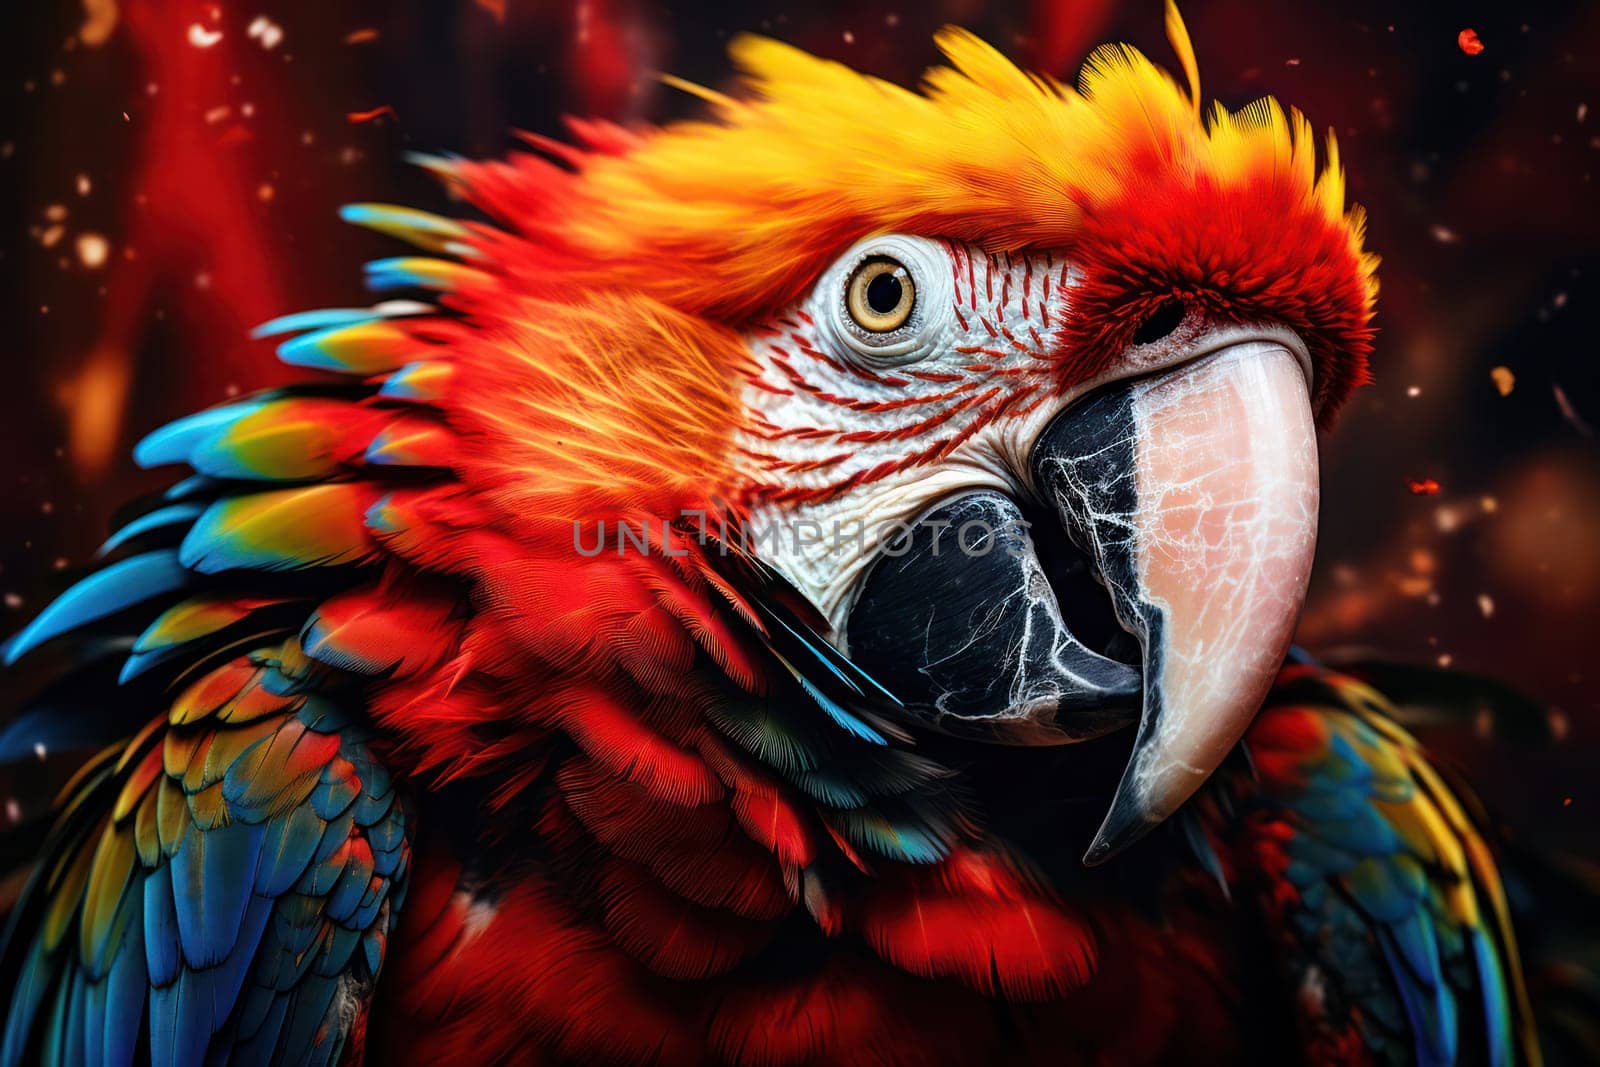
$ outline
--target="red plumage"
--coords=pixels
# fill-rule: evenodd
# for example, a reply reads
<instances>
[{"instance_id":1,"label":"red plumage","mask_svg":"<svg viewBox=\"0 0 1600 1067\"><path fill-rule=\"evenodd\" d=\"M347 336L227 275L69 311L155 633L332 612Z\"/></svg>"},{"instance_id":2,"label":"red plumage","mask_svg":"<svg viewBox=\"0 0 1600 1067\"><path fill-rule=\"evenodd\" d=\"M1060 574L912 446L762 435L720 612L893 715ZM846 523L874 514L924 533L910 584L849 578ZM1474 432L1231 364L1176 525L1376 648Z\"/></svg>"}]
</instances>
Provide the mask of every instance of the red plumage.
<instances>
[{"instance_id":1,"label":"red plumage","mask_svg":"<svg viewBox=\"0 0 1600 1067\"><path fill-rule=\"evenodd\" d=\"M132 827L159 845L138 878L171 878L166 832L203 847L257 833L303 865L239 897L270 911L255 936L293 962L247 975L267 993L197 1037L214 1049L280 1008L274 981L326 996L305 1047L378 1063L922 1064L957 1061L1138 1063L1240 1056L1279 1046L1292 1023L1239 1024L1276 974L1262 931L1229 891L1280 904L1288 859L1274 826L1238 842L1215 794L1204 794L1184 827L1111 871L1077 865L1109 741L1072 763L1058 749L1002 755L896 721L902 709L849 662L826 614L740 538L754 509L841 494L950 456L976 433L1098 375L1151 307L1173 297L1221 322L1271 318L1305 337L1317 375L1316 410L1329 415L1364 378L1373 289L1355 218L1278 111L1201 126L1197 102L1139 56L1101 56L1083 96L1025 77L978 41L950 34L941 40L958 65L917 98L774 45L741 44L769 99L745 105L714 98L721 123L645 133L577 123L580 148L535 141L548 158L435 167L506 229L367 208L363 221L461 262L414 258L374 264L375 282L444 290L436 312L390 306L287 343L284 355L343 374L339 386L159 433L149 455L234 467L163 551L222 591L151 627L183 656L123 765L91 769L68 805L98 803L100 788L142 799ZM996 342L960 351L971 374L1025 355L1048 377L1014 393L958 385L954 373L854 371L811 346L818 324L793 301L850 242L894 227L948 239L975 317ZM826 435L766 418L743 390L758 378L745 329L876 389L927 387L937 410L907 427L840 430L827 445L905 448L824 486L833 456L785 460L759 449ZM29 912L50 951L137 868L70 833L53 845L64 901ZM1254 745L1264 775L1289 781L1320 719L1287 712L1264 721ZM1062 254L1051 282L1020 270L1027 338L985 318L1011 300L1012 257ZM899 399L853 400L817 387L812 396L864 417L906 414ZM752 483L751 459L793 482L775 494ZM805 392L809 380L786 362L793 388L767 386L774 405ZM905 130L883 128L886 101L906 111ZM1131 103L1161 122L1113 121ZM217 912L203 893L187 927ZM977 261L993 307L979 315ZM1220 789L1252 795L1232 768Z\"/></svg>"}]
</instances>

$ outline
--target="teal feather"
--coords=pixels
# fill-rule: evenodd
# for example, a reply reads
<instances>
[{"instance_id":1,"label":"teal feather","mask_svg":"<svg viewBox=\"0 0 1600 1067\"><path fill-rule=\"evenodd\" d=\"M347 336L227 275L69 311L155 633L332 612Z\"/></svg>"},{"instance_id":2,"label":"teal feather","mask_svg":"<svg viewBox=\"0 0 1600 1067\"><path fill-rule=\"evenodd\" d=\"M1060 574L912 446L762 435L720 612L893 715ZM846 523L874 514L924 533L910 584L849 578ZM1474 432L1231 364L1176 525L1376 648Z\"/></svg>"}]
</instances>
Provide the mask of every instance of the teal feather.
<instances>
[{"instance_id":1,"label":"teal feather","mask_svg":"<svg viewBox=\"0 0 1600 1067\"><path fill-rule=\"evenodd\" d=\"M336 922L329 927L326 939L313 966L315 973L328 977L332 977L344 971L358 948L360 940L360 931Z\"/></svg>"},{"instance_id":2,"label":"teal feather","mask_svg":"<svg viewBox=\"0 0 1600 1067\"><path fill-rule=\"evenodd\" d=\"M97 551L97 558L108 555L132 540L152 531L190 521L197 517L204 510L200 504L180 503L157 508L132 520L117 530Z\"/></svg>"},{"instance_id":3,"label":"teal feather","mask_svg":"<svg viewBox=\"0 0 1600 1067\"><path fill-rule=\"evenodd\" d=\"M233 1062L240 1067L269 1067L282 1060L277 1050L293 998L288 994L280 994L267 990L262 990L259 995L262 1006L260 1010L260 1021L251 1032L248 1038L233 1050Z\"/></svg>"},{"instance_id":4,"label":"teal feather","mask_svg":"<svg viewBox=\"0 0 1600 1067\"><path fill-rule=\"evenodd\" d=\"M869 690L895 707L903 707L903 702L852 661L815 634L809 635L790 623L781 613L762 603L764 617L770 622L774 622L803 646L815 661L821 664L829 675L837 679L855 694L865 697Z\"/></svg>"},{"instance_id":5,"label":"teal feather","mask_svg":"<svg viewBox=\"0 0 1600 1067\"><path fill-rule=\"evenodd\" d=\"M1414 911L1401 919L1389 921L1386 928L1407 971L1414 981L1429 989L1437 987L1443 980L1439 956L1439 948L1433 922L1428 916Z\"/></svg>"},{"instance_id":6,"label":"teal feather","mask_svg":"<svg viewBox=\"0 0 1600 1067\"><path fill-rule=\"evenodd\" d=\"M341 924L356 925L351 921L352 917L364 898L373 873L370 866L363 867L349 861L344 866L326 897L325 912L329 918Z\"/></svg>"},{"instance_id":7,"label":"teal feather","mask_svg":"<svg viewBox=\"0 0 1600 1067\"><path fill-rule=\"evenodd\" d=\"M398 870L405 851L398 843L390 849L381 849L375 846L373 850L374 860L374 872L379 876L385 879L392 879Z\"/></svg>"},{"instance_id":8,"label":"teal feather","mask_svg":"<svg viewBox=\"0 0 1600 1067\"><path fill-rule=\"evenodd\" d=\"M374 535L392 535L400 532L405 528L399 520L399 513L393 506L393 494L386 494L373 503L366 512L363 519L365 527Z\"/></svg>"},{"instance_id":9,"label":"teal feather","mask_svg":"<svg viewBox=\"0 0 1600 1067\"><path fill-rule=\"evenodd\" d=\"M308 799L308 806L323 820L332 820L350 810L360 792L359 784L352 775L336 776L333 764L323 770L319 783L313 788Z\"/></svg>"},{"instance_id":10,"label":"teal feather","mask_svg":"<svg viewBox=\"0 0 1600 1067\"><path fill-rule=\"evenodd\" d=\"M391 806L388 816L368 828L368 839L375 853L382 852L391 852L399 849L404 840L405 823L398 810Z\"/></svg>"},{"instance_id":11,"label":"teal feather","mask_svg":"<svg viewBox=\"0 0 1600 1067\"><path fill-rule=\"evenodd\" d=\"M301 335L285 341L277 347L278 358L283 362L292 366L337 372L348 372L350 368L344 360L340 358L338 342L349 336L344 332L361 323L334 326Z\"/></svg>"},{"instance_id":12,"label":"teal feather","mask_svg":"<svg viewBox=\"0 0 1600 1067\"><path fill-rule=\"evenodd\" d=\"M191 831L171 861L173 891L177 906L178 929L185 962L192 968L210 968L225 960L235 945L252 892L264 827L258 824L231 823L208 831Z\"/></svg>"},{"instance_id":13,"label":"teal feather","mask_svg":"<svg viewBox=\"0 0 1600 1067\"><path fill-rule=\"evenodd\" d=\"M9 665L47 641L160 596L171 594L185 587L193 576L180 562L178 551L167 549L142 554L114 563L91 574L60 595L5 646L4 664Z\"/></svg>"},{"instance_id":14,"label":"teal feather","mask_svg":"<svg viewBox=\"0 0 1600 1067\"><path fill-rule=\"evenodd\" d=\"M1483 930L1471 932L1472 952L1477 971L1483 986L1482 992L1488 1049L1492 1067L1506 1067L1514 1061L1514 1038L1509 994L1498 955L1490 939Z\"/></svg>"},{"instance_id":15,"label":"teal feather","mask_svg":"<svg viewBox=\"0 0 1600 1067\"><path fill-rule=\"evenodd\" d=\"M217 407L171 422L143 438L134 448L134 460L142 469L177 463L190 463L195 450L236 422L260 409L268 398L262 397L244 402Z\"/></svg>"},{"instance_id":16,"label":"teal feather","mask_svg":"<svg viewBox=\"0 0 1600 1067\"><path fill-rule=\"evenodd\" d=\"M449 292L455 288L450 274L438 271L424 271L417 269L418 260L413 257L391 257L370 262L365 266L367 287L374 291L381 292L408 289L424 289Z\"/></svg>"},{"instance_id":17,"label":"teal feather","mask_svg":"<svg viewBox=\"0 0 1600 1067\"><path fill-rule=\"evenodd\" d=\"M251 333L252 338L263 339L311 330L353 325L380 320L436 312L435 306L416 301L392 300L385 301L368 308L338 308L313 310L281 316L257 326Z\"/></svg>"},{"instance_id":18,"label":"teal feather","mask_svg":"<svg viewBox=\"0 0 1600 1067\"><path fill-rule=\"evenodd\" d=\"M256 807L236 788L218 804L207 804L165 855L140 855L125 886L107 930L99 927L80 951L80 914L74 917L62 945L46 952L36 924L45 890L30 888L15 909L26 925L11 932L6 967L13 980L0 1034L0 1067L31 1061L126 1064L146 1055L152 1063L200 1063L223 1052L247 999L258 1025L273 1027L260 1049L268 1062L326 1062L338 1055L350 1019L328 1013L325 992L334 997L374 958L363 938L374 931L381 947L397 914L409 857L405 813L390 774L364 747L370 732L351 711L313 693L290 712L338 736L341 759L291 774L303 791L291 794L286 784ZM187 590L193 579L178 549L161 549L112 563L69 589L5 647L8 662L53 639L160 597ZM249 998L266 970L279 970L279 961L261 959L260 943L278 905L304 879L315 858L327 868L330 899L295 903L315 917L300 955L310 996ZM237 405L158 434L144 457L156 463L184 459L255 405ZM206 516L202 502L167 503L127 523L109 539L106 552L125 550L135 539ZM343 802L323 798L343 812L331 827L305 793L320 773L336 764L351 769ZM46 869L57 858L95 845L59 827L40 858ZM354 866L333 856L350 835L363 833L372 822L370 860ZM125 662L126 677L165 659L174 649L153 647ZM83 800L84 818L102 819L114 790ZM333 911L348 923L325 943L315 940ZM135 772L108 764L101 777L113 786ZM290 1029L306 1042L298 1056L277 1038ZM186 492L212 491L218 482L195 480ZM269 656L259 656L267 675L280 675ZM117 649L126 651L133 628L118 639ZM210 723L199 728L234 729L238 724Z\"/></svg>"},{"instance_id":19,"label":"teal feather","mask_svg":"<svg viewBox=\"0 0 1600 1067\"><path fill-rule=\"evenodd\" d=\"M1420 869L1415 862L1402 855L1370 858L1341 876L1342 884L1368 915L1381 923L1402 923L1423 910L1422 899L1425 890ZM1430 950L1436 952L1436 947L1430 945Z\"/></svg>"},{"instance_id":20,"label":"teal feather","mask_svg":"<svg viewBox=\"0 0 1600 1067\"><path fill-rule=\"evenodd\" d=\"M339 216L347 223L387 234L427 250L465 257L471 257L479 254L465 241L471 234L464 224L454 219L398 206L370 203L354 203L341 206Z\"/></svg>"},{"instance_id":21,"label":"teal feather","mask_svg":"<svg viewBox=\"0 0 1600 1067\"><path fill-rule=\"evenodd\" d=\"M886 746L889 742L881 734L856 717L830 698L818 687L786 660L774 653L795 678L803 690L829 717L832 721L853 736L875 745Z\"/></svg>"},{"instance_id":22,"label":"teal feather","mask_svg":"<svg viewBox=\"0 0 1600 1067\"><path fill-rule=\"evenodd\" d=\"M124 661L118 676L118 685L126 685L154 668L172 660L184 651L185 646L175 646L144 652L137 652L129 654Z\"/></svg>"},{"instance_id":23,"label":"teal feather","mask_svg":"<svg viewBox=\"0 0 1600 1067\"><path fill-rule=\"evenodd\" d=\"M321 843L328 825L310 803L302 803L286 815L270 820L262 840L253 888L256 894L275 898L286 894L303 874Z\"/></svg>"},{"instance_id":24,"label":"teal feather","mask_svg":"<svg viewBox=\"0 0 1600 1067\"><path fill-rule=\"evenodd\" d=\"M1317 781L1344 788L1348 788L1370 782L1373 776L1372 772L1346 738L1339 734L1334 734L1330 739L1329 749L1317 766Z\"/></svg>"},{"instance_id":25,"label":"teal feather","mask_svg":"<svg viewBox=\"0 0 1600 1067\"><path fill-rule=\"evenodd\" d=\"M220 484L217 480L205 475L196 474L183 479L172 485L162 494L162 498L168 501L182 501L201 496L214 495Z\"/></svg>"},{"instance_id":26,"label":"teal feather","mask_svg":"<svg viewBox=\"0 0 1600 1067\"><path fill-rule=\"evenodd\" d=\"M1225 898L1231 899L1232 895L1229 883L1220 859L1204 831L1199 818L1191 806L1179 810L1175 817L1179 821L1185 840L1196 860L1217 885Z\"/></svg>"},{"instance_id":27,"label":"teal feather","mask_svg":"<svg viewBox=\"0 0 1600 1067\"><path fill-rule=\"evenodd\" d=\"M1358 856L1310 833L1298 833L1288 841L1287 850L1290 857L1316 872L1320 878L1323 872L1347 870L1355 866L1359 860Z\"/></svg>"},{"instance_id":28,"label":"teal feather","mask_svg":"<svg viewBox=\"0 0 1600 1067\"><path fill-rule=\"evenodd\" d=\"M818 754L823 747L814 738L807 735L803 726L789 722L776 713L769 703L753 699L734 699L715 705L707 710L708 717L720 730L741 747L781 773L789 776L815 769L819 763Z\"/></svg>"},{"instance_id":29,"label":"teal feather","mask_svg":"<svg viewBox=\"0 0 1600 1067\"><path fill-rule=\"evenodd\" d=\"M847 775L832 773L823 770L795 775L792 780L808 795L819 802L838 809L852 809L864 806L871 799L867 793Z\"/></svg>"},{"instance_id":30,"label":"teal feather","mask_svg":"<svg viewBox=\"0 0 1600 1067\"><path fill-rule=\"evenodd\" d=\"M1325 747L1307 749L1294 772L1265 782L1264 804L1280 804L1295 832L1284 844L1290 861L1284 877L1298 892L1299 908L1289 917L1310 962L1324 970L1358 1009L1349 1024L1360 1027L1363 1042L1381 1059L1412 1059L1424 1065L1454 1063L1473 1028L1462 1019L1462 1005L1480 1003L1490 1063L1510 1063L1515 1042L1505 969L1485 928L1471 925L1446 902L1456 874L1438 869L1430 847L1396 831L1408 816L1390 806L1424 802L1398 742L1336 704L1324 713L1330 729ZM1343 700L1335 686L1322 699ZM1399 1034L1409 1047L1394 1046Z\"/></svg>"},{"instance_id":31,"label":"teal feather","mask_svg":"<svg viewBox=\"0 0 1600 1067\"><path fill-rule=\"evenodd\" d=\"M157 987L165 987L175 981L183 963L179 939L178 922L170 865L162 864L146 876L144 887L144 931L148 977L151 984Z\"/></svg>"},{"instance_id":32,"label":"teal feather","mask_svg":"<svg viewBox=\"0 0 1600 1067\"><path fill-rule=\"evenodd\" d=\"M121 1065L134 1063L144 1013L144 1003L148 986L145 958L142 898L141 894L137 911L132 918L105 985L105 1013L102 1044L104 1063Z\"/></svg>"},{"instance_id":33,"label":"teal feather","mask_svg":"<svg viewBox=\"0 0 1600 1067\"><path fill-rule=\"evenodd\" d=\"M210 1035L193 1024L200 1014L201 1006L194 1003L195 993L188 978L188 972L183 972L172 985L151 990L149 1001L149 1035L152 1067L181 1067L203 1063Z\"/></svg>"},{"instance_id":34,"label":"teal feather","mask_svg":"<svg viewBox=\"0 0 1600 1067\"><path fill-rule=\"evenodd\" d=\"M208 575L236 569L271 571L288 571L364 560L367 546L353 543L347 539L319 552L284 532L281 527L273 528L273 535L263 536L259 527L272 524L261 517L267 512L257 512L241 520L241 510L253 504L250 498L235 496L216 501L197 519L178 548L178 558L189 570Z\"/></svg>"},{"instance_id":35,"label":"teal feather","mask_svg":"<svg viewBox=\"0 0 1600 1067\"><path fill-rule=\"evenodd\" d=\"M273 1005L278 1000L275 989L262 981L262 970L259 966L252 971L249 983L242 992L238 1011L234 1021L235 1055L237 1063L240 1047L250 1045L270 1017ZM281 951L275 936L275 923L269 923L259 948L260 957L264 959ZM246 1057L244 1062L256 1062Z\"/></svg>"},{"instance_id":36,"label":"teal feather","mask_svg":"<svg viewBox=\"0 0 1600 1067\"><path fill-rule=\"evenodd\" d=\"M871 850L889 859L912 864L936 864L948 855L950 847L949 832L907 812L897 819L877 808L851 810L829 811L827 817L855 847Z\"/></svg>"},{"instance_id":37,"label":"teal feather","mask_svg":"<svg viewBox=\"0 0 1600 1067\"><path fill-rule=\"evenodd\" d=\"M105 980L85 980L80 991L82 1002L79 1012L83 1028L82 1042L87 1062L100 1063L106 1041L105 1024L108 1005L108 992Z\"/></svg>"},{"instance_id":38,"label":"teal feather","mask_svg":"<svg viewBox=\"0 0 1600 1067\"><path fill-rule=\"evenodd\" d=\"M43 943L41 939L35 941L19 974L11 996L3 1042L0 1046L0 1064L4 1067L18 1067L26 1050L33 1022L43 1001L51 976L47 968Z\"/></svg>"},{"instance_id":39,"label":"teal feather","mask_svg":"<svg viewBox=\"0 0 1600 1067\"><path fill-rule=\"evenodd\" d=\"M428 361L415 361L401 367L387 377L379 388L378 395L386 399L418 401L428 401L436 399L435 394L418 384L418 378L435 367L435 363Z\"/></svg>"},{"instance_id":40,"label":"teal feather","mask_svg":"<svg viewBox=\"0 0 1600 1067\"><path fill-rule=\"evenodd\" d=\"M1317 781L1308 785L1307 790L1296 799L1294 809L1307 821L1318 826L1320 831L1330 821L1348 821L1360 818L1370 809L1366 790L1362 788L1344 788Z\"/></svg>"},{"instance_id":41,"label":"teal feather","mask_svg":"<svg viewBox=\"0 0 1600 1067\"><path fill-rule=\"evenodd\" d=\"M281 1062L303 1064L309 1067L332 1062L343 1043L330 1035L325 1035L320 1043L317 1035L324 1030L323 1021L331 1007L340 985L336 979L308 977L295 991L292 1017L278 1050Z\"/></svg>"},{"instance_id":42,"label":"teal feather","mask_svg":"<svg viewBox=\"0 0 1600 1067\"><path fill-rule=\"evenodd\" d=\"M53 1011L52 1024L44 1042L42 1061L55 1067L76 1067L84 1063L83 1036L81 1021L81 998L79 991L81 976L75 967L69 966L59 986Z\"/></svg>"},{"instance_id":43,"label":"teal feather","mask_svg":"<svg viewBox=\"0 0 1600 1067\"><path fill-rule=\"evenodd\" d=\"M253 895L233 937L233 945L227 956L216 966L200 970L188 969L180 979L180 986L186 985L185 998L193 1006L189 1017L182 1023L194 1032L196 1041L202 1038L207 1043L224 1028L243 987L275 905L274 900Z\"/></svg>"},{"instance_id":44,"label":"teal feather","mask_svg":"<svg viewBox=\"0 0 1600 1067\"><path fill-rule=\"evenodd\" d=\"M352 325L368 322L378 318L373 309L365 308L331 308L294 313L270 320L250 331L252 339L264 339L291 333Z\"/></svg>"},{"instance_id":45,"label":"teal feather","mask_svg":"<svg viewBox=\"0 0 1600 1067\"><path fill-rule=\"evenodd\" d=\"M1408 1018L1412 1025L1417 1067L1453 1067L1456 1060L1458 1034L1455 998L1449 988L1441 981L1430 987L1403 973L1404 963L1399 957L1399 950L1391 939L1383 938L1382 945Z\"/></svg>"}]
</instances>

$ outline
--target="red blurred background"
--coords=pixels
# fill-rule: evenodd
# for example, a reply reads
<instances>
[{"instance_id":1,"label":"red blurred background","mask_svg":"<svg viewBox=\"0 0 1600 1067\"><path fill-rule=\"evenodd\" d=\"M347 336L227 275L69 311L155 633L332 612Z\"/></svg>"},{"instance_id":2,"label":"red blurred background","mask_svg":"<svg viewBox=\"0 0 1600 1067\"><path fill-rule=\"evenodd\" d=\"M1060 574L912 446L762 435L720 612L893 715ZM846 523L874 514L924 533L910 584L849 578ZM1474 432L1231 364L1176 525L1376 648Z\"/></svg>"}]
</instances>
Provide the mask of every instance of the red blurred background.
<instances>
[{"instance_id":1,"label":"red blurred background","mask_svg":"<svg viewBox=\"0 0 1600 1067\"><path fill-rule=\"evenodd\" d=\"M1093 43L1124 39L1169 63L1158 1L839 3L658 4L635 0L226 0L57 0L9 7L0 90L12 105L0 134L0 178L14 213L0 249L9 309L3 423L8 463L0 506L0 632L16 629L91 556L117 506L169 477L135 471L126 454L141 433L193 409L288 377L247 328L285 311L361 301L359 263L394 249L335 221L335 207L350 200L389 200L448 210L436 187L401 158L407 150L492 155L508 148L513 127L556 134L562 113L655 121L693 112L694 103L655 81L662 70L713 86L726 81L725 42L739 31L766 32L905 83L936 59L929 34L945 21L970 26L1030 66L1069 79ZM1594 854L1600 719L1595 606L1600 603L1600 390L1596 383L1600 226L1592 173L1600 160L1600 5L1580 3L1417 5L1351 0L1318 5L1192 0L1184 5L1208 94L1236 106L1270 91L1340 134L1354 195L1371 211L1371 245L1384 256L1376 385L1361 392L1324 446L1324 520L1318 574L1301 641L1321 654L1361 647L1388 658L1502 677L1543 705L1520 731L1468 707L1469 730L1437 730L1434 740L1524 836ZM1475 29L1481 52L1461 43Z\"/></svg>"}]
</instances>

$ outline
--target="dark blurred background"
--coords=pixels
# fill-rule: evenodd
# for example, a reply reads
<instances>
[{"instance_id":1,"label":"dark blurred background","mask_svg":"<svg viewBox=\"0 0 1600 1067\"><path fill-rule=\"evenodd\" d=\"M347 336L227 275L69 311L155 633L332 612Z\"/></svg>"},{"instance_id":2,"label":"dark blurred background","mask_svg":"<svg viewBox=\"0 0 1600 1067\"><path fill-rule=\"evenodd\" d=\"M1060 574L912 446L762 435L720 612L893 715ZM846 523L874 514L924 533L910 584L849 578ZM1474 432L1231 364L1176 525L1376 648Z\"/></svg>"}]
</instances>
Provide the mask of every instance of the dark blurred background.
<instances>
[{"instance_id":1,"label":"dark blurred background","mask_svg":"<svg viewBox=\"0 0 1600 1067\"><path fill-rule=\"evenodd\" d=\"M0 244L5 299L0 633L16 629L93 554L117 505L169 478L133 470L126 452L143 432L193 409L287 377L247 328L288 310L362 302L359 263L395 248L335 221L339 203L374 199L448 208L434 185L402 160L406 151L500 154L515 127L555 134L563 113L652 121L692 112L695 104L654 80L660 70L714 86L726 82L725 42L738 31L765 32L905 83L936 59L930 31L949 21L975 29L1027 65L1069 80L1094 43L1124 39L1170 65L1159 1L794 3L784 0L668 5L632 0L228 0L54 0L7 6L0 59L0 178L11 213ZM1370 245L1384 256L1375 385L1361 392L1324 445L1324 515L1318 574L1301 641L1323 655L1361 654L1500 677L1534 700L1529 706L1453 691L1418 728L1525 838L1595 855L1594 812L1600 809L1600 642L1600 457L1596 450L1600 219L1592 173L1600 162L1600 5L1573 2L1419 5L1352 0L1314 5L1191 0L1183 6L1199 56L1205 93L1235 106L1271 92L1340 135L1354 196L1371 211Z\"/></svg>"}]
</instances>

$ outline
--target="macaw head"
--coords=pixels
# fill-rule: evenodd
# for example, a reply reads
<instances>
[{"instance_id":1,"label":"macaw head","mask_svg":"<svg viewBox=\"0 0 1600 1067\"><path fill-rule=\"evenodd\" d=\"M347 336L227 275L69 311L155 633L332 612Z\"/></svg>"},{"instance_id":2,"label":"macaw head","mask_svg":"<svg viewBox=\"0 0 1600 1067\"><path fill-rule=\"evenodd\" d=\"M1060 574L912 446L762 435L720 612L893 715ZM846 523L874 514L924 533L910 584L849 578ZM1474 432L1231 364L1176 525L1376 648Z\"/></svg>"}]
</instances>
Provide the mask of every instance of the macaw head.
<instances>
[{"instance_id":1,"label":"macaw head","mask_svg":"<svg viewBox=\"0 0 1600 1067\"><path fill-rule=\"evenodd\" d=\"M1320 167L1309 123L1270 99L1202 115L1197 72L1181 20L1169 6L1168 29L1187 76L1184 86L1130 47L1106 46L1089 59L1076 89L1021 71L974 36L947 30L937 40L952 66L931 70L917 93L763 39L734 44L750 92L739 99L687 86L710 103L711 119L640 132L584 123L580 149L539 142L549 158L441 167L515 236L484 228L468 242L517 281L516 306L496 311L546 363L546 387L484 388L495 422L527 447L497 451L507 491L531 514L556 515L551 486L598 509L724 507L742 523L748 545L811 601L833 646L895 694L916 724L985 744L1059 744L1135 727L1135 750L1088 858L1100 860L1167 816L1195 791L1241 737L1283 660L1306 589L1318 518L1317 430L1366 376L1376 259L1362 250L1362 214L1347 205L1332 137ZM558 361L529 336L560 340Z\"/></svg>"}]
</instances>

